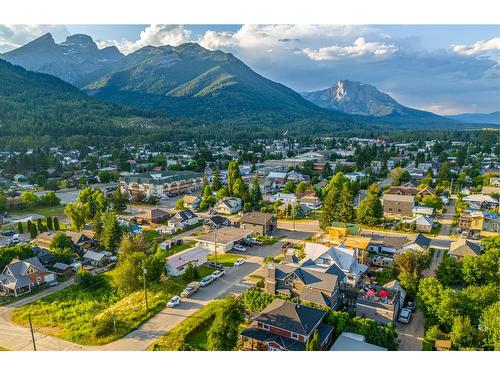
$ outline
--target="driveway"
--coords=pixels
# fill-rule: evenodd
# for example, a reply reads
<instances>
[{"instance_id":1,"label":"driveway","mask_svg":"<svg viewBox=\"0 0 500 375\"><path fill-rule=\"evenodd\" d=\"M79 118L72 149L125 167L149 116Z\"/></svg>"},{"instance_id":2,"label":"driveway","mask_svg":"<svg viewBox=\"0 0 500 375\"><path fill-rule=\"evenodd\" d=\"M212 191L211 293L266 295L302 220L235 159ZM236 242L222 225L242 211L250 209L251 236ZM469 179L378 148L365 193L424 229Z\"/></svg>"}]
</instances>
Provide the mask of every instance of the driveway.
<instances>
[{"instance_id":1,"label":"driveway","mask_svg":"<svg viewBox=\"0 0 500 375\"><path fill-rule=\"evenodd\" d=\"M395 328L397 329L400 342L398 349L400 351L421 351L422 349L424 329L424 318L422 313L417 310L412 315L411 320L409 324L405 324L397 322L395 324Z\"/></svg>"}]
</instances>

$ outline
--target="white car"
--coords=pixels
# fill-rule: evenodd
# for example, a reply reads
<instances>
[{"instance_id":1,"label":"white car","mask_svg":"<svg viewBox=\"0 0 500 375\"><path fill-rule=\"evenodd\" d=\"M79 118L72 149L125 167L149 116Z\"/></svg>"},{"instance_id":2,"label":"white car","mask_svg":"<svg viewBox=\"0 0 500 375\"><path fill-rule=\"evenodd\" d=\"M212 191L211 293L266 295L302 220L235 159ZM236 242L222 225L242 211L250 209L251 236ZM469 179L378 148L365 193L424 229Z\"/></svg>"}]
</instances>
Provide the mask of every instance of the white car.
<instances>
[{"instance_id":1,"label":"white car","mask_svg":"<svg viewBox=\"0 0 500 375\"><path fill-rule=\"evenodd\" d=\"M399 316L398 321L402 323L408 324L410 322L411 316L412 313L410 309L406 308L403 308L400 313Z\"/></svg>"},{"instance_id":2,"label":"white car","mask_svg":"<svg viewBox=\"0 0 500 375\"><path fill-rule=\"evenodd\" d=\"M225 270L217 270L213 272L210 276L215 280L223 276L224 276L225 272Z\"/></svg>"},{"instance_id":3,"label":"white car","mask_svg":"<svg viewBox=\"0 0 500 375\"><path fill-rule=\"evenodd\" d=\"M242 258L237 259L234 263L234 266L237 267L245 263L245 260Z\"/></svg>"},{"instance_id":4,"label":"white car","mask_svg":"<svg viewBox=\"0 0 500 375\"><path fill-rule=\"evenodd\" d=\"M246 248L241 245L237 244L235 244L233 248L235 250L241 252L246 252Z\"/></svg>"},{"instance_id":5,"label":"white car","mask_svg":"<svg viewBox=\"0 0 500 375\"><path fill-rule=\"evenodd\" d=\"M200 282L200 286L203 287L207 286L213 282L214 280L211 276L207 276L203 278Z\"/></svg>"},{"instance_id":6,"label":"white car","mask_svg":"<svg viewBox=\"0 0 500 375\"><path fill-rule=\"evenodd\" d=\"M178 296L174 296L168 301L167 306L168 307L172 308L180 304L181 300L182 299Z\"/></svg>"}]
</instances>

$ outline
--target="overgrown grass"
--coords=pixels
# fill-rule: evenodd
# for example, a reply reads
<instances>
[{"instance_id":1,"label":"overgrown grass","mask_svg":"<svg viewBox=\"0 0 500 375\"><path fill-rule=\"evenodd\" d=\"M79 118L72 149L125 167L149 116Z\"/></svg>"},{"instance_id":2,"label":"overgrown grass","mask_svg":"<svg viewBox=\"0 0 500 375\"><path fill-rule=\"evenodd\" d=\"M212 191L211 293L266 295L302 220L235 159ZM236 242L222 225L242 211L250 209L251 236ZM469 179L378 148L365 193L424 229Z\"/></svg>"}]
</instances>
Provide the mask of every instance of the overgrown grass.
<instances>
[{"instance_id":1,"label":"overgrown grass","mask_svg":"<svg viewBox=\"0 0 500 375\"><path fill-rule=\"evenodd\" d=\"M154 342L147 350L162 351L197 350L205 348L201 340L206 340L206 331L213 321L215 315L223 302L222 300L216 300L209 303L195 313L184 320L165 335Z\"/></svg>"},{"instance_id":2,"label":"overgrown grass","mask_svg":"<svg viewBox=\"0 0 500 375\"><path fill-rule=\"evenodd\" d=\"M383 285L390 281L394 280L395 276L393 270L388 268L384 268L379 271L375 272L376 281L378 285Z\"/></svg>"},{"instance_id":3,"label":"overgrown grass","mask_svg":"<svg viewBox=\"0 0 500 375\"><path fill-rule=\"evenodd\" d=\"M160 311L172 295L178 294L186 284L180 279L169 278L162 282L148 285L148 297L149 309L146 313L144 295L141 290L122 296L111 286L112 273L106 273L100 285L89 288L73 285L63 290L54 293L37 301L14 310L12 320L19 324L26 325L30 314L35 327L40 328L41 332L83 345L101 345L122 337L138 327L145 321Z\"/></svg>"}]
</instances>

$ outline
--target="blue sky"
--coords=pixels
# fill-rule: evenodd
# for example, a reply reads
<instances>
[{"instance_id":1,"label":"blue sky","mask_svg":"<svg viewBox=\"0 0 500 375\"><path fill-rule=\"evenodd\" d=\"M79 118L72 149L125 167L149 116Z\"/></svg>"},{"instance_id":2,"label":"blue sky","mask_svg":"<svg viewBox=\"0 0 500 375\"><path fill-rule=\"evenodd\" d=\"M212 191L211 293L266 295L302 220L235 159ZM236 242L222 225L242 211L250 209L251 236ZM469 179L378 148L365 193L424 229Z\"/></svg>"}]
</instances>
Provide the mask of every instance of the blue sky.
<instances>
[{"instance_id":1,"label":"blue sky","mask_svg":"<svg viewBox=\"0 0 500 375\"><path fill-rule=\"evenodd\" d=\"M500 27L496 25L283 25L46 25L31 26L25 25L0 26L0 53L24 44L46 32L51 32L57 42L63 41L67 35L81 33L91 35L100 47L115 45L124 53L128 54L146 45L180 44L184 42L197 42L209 49L218 49L232 53L256 71L268 78L284 84L299 92L326 88L339 79L349 79L372 84L381 90L388 93L405 105L442 114L451 114L465 112L490 112L500 110Z\"/></svg>"}]
</instances>

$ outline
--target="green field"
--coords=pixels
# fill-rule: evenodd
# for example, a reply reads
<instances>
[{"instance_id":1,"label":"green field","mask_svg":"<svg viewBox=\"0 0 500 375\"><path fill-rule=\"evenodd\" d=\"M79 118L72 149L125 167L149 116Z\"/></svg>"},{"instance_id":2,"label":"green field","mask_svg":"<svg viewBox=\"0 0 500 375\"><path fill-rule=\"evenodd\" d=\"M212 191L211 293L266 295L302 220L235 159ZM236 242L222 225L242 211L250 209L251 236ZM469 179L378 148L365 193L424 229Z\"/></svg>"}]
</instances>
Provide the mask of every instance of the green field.
<instances>
[{"instance_id":1,"label":"green field","mask_svg":"<svg viewBox=\"0 0 500 375\"><path fill-rule=\"evenodd\" d=\"M179 245L175 246L170 249L165 249L167 250L162 251L162 256L167 257L174 254L193 247L195 246L195 241L189 241Z\"/></svg>"},{"instance_id":2,"label":"green field","mask_svg":"<svg viewBox=\"0 0 500 375\"><path fill-rule=\"evenodd\" d=\"M148 292L149 312L145 311L144 293L140 290L121 297L111 285L112 273L106 273L100 285L85 289L77 285L73 285L63 290L54 293L37 301L14 310L12 320L18 324L27 325L28 314L30 314L34 325L42 332L73 342L86 345L101 345L116 340L137 328L145 321L160 311L174 294L178 294L184 287L186 283L180 279L168 278L166 281L148 285ZM116 322L116 332L114 327Z\"/></svg>"}]
</instances>

